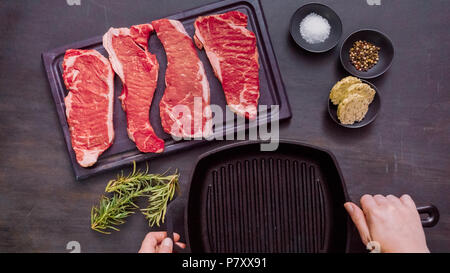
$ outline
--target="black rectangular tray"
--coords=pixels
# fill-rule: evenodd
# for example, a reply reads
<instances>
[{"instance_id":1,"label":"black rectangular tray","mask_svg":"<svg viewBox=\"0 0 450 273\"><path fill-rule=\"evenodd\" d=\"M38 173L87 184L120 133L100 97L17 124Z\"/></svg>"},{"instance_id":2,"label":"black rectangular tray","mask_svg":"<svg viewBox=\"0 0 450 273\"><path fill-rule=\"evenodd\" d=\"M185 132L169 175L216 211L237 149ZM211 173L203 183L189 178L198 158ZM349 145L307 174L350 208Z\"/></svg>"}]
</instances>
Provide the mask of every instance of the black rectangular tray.
<instances>
[{"instance_id":1,"label":"black rectangular tray","mask_svg":"<svg viewBox=\"0 0 450 273\"><path fill-rule=\"evenodd\" d=\"M149 50L156 55L160 66L158 81L150 112L150 121L157 135L165 140L165 149L162 154L142 153L136 148L135 143L129 139L126 130L126 117L118 98L123 88L120 79L116 76L114 82L115 95L114 108L114 120L115 140L111 147L102 154L95 165L88 168L84 168L78 165L71 145L70 134L65 112L64 98L68 93L62 77L62 62L66 50L71 48L84 49L95 49L105 56L108 56L102 45L102 35L97 37L67 45L42 53L42 57L61 125L73 168L77 180L87 178L93 175L137 161L138 162L205 143L208 140L174 141L171 136L165 133L161 125L159 110L159 103L165 88L164 80L167 63L164 48L154 33L149 40ZM258 0L225 0L175 14L166 18L175 19L182 22L188 34L192 37L194 33L194 28L193 24L196 18L200 16L237 10L244 13L248 16L248 28L256 34L259 53L260 71L260 96L259 105L267 105L270 110L270 105L279 105L279 120L291 118L291 112L286 92L280 73L269 36L261 6ZM200 59L204 64L211 91L211 104L219 105L222 109L226 109L225 97L220 83L216 77L204 51L198 51ZM243 124L233 123L233 126L227 126L227 121L225 114L223 124L215 127L215 135L223 135L236 131L244 130L250 126L256 126L254 122ZM268 112L267 118L259 118L259 124L266 123L272 113ZM147 23L159 18L149 18ZM128 26L111 26L115 27L130 27Z\"/></svg>"}]
</instances>

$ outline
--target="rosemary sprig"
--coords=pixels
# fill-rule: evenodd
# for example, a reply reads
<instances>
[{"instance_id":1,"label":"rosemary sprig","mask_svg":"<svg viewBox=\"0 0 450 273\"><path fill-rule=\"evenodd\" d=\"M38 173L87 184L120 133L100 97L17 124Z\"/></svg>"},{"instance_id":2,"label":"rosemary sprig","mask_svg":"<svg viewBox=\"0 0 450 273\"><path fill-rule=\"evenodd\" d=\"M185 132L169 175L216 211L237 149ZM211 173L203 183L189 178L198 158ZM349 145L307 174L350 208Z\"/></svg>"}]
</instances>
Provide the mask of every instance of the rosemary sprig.
<instances>
[{"instance_id":1,"label":"rosemary sprig","mask_svg":"<svg viewBox=\"0 0 450 273\"><path fill-rule=\"evenodd\" d=\"M142 213L144 214L148 221L150 226L159 225L160 222L164 223L165 216L167 209L167 205L168 201L172 200L175 193L178 189L178 175L172 175L164 178L163 180L170 180L167 182L157 182L160 183L150 188L149 197L149 207L141 210Z\"/></svg>"},{"instance_id":2,"label":"rosemary sprig","mask_svg":"<svg viewBox=\"0 0 450 273\"><path fill-rule=\"evenodd\" d=\"M125 218L132 214L134 214L133 209L137 207L131 200L130 197L114 194L112 198L109 198L105 196L101 197L99 207L92 207L91 214L91 227L92 229L105 234L110 234L110 232L104 230L111 229L118 231L120 230L114 226L116 226L125 223Z\"/></svg>"},{"instance_id":3,"label":"rosemary sprig","mask_svg":"<svg viewBox=\"0 0 450 273\"><path fill-rule=\"evenodd\" d=\"M139 197L147 197L149 201L148 207L140 210L148 220L150 226L157 225L164 221L167 208L167 203L172 200L178 187L178 181L179 175L176 171L174 175L156 174L148 174L148 165L145 172L140 170L136 170L136 163L133 161L133 172L124 177L123 171L116 179L109 181L104 192L112 193L112 198L102 196L98 207L94 206L91 211L91 228L101 233L110 234L109 229L119 231L115 226L125 223L125 218L131 215L138 206L133 201Z\"/></svg>"},{"instance_id":4,"label":"rosemary sprig","mask_svg":"<svg viewBox=\"0 0 450 273\"><path fill-rule=\"evenodd\" d=\"M119 174L115 180L110 180L106 186L105 191L110 193L115 192L125 194L138 190L142 187L148 186L149 182L151 182L151 178L148 176L153 176L150 174L148 174L148 164L145 173L140 170L136 170L136 164L137 163L133 162L133 171L127 176L123 176L123 171Z\"/></svg>"}]
</instances>

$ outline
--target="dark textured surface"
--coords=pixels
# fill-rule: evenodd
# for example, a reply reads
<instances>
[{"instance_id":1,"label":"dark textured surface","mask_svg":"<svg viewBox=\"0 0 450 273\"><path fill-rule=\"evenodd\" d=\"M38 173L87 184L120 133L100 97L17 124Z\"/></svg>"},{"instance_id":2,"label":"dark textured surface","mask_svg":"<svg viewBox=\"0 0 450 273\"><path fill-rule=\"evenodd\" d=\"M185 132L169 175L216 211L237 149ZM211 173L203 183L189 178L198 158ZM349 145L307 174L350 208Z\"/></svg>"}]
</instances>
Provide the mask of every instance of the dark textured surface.
<instances>
[{"instance_id":1,"label":"dark textured surface","mask_svg":"<svg viewBox=\"0 0 450 273\"><path fill-rule=\"evenodd\" d=\"M333 152L340 164L351 199L358 200L363 193L401 194L409 192L418 204L434 203L441 211L441 219L437 227L425 230L431 251L450 251L450 152L450 91L448 81L450 52L449 21L450 3L446 1L398 0L394 1L382 0L382 6L368 6L364 0L320 1L331 6L342 19L344 37L360 28L378 28L393 40L396 53L391 69L381 77L372 81L383 94L383 104L377 120L368 127L356 130L341 128L330 119L327 111L326 98L332 85L346 74L339 64L338 48L320 55L306 53L298 48L289 36L289 20L293 12L307 0L272 1L263 0L262 4L269 30L292 107L293 119L281 125L281 137L292 138L329 149ZM121 231L108 236L89 230L91 206L96 203L108 180L115 176L115 171L79 183L75 181L40 56L42 51L102 34L111 26L127 26L148 21L211 2L198 0L134 1L95 1L81 0L81 6L68 6L65 1L0 1L0 151L2 155L0 161L0 252L65 252L68 241L80 241L82 252L136 252L145 234L149 230L143 217L137 214L121 227ZM169 167L178 168L182 175L181 182L184 195L180 198L186 198L186 184L196 156L224 143L216 142L203 147L152 161L151 172L163 172Z\"/></svg>"}]
</instances>

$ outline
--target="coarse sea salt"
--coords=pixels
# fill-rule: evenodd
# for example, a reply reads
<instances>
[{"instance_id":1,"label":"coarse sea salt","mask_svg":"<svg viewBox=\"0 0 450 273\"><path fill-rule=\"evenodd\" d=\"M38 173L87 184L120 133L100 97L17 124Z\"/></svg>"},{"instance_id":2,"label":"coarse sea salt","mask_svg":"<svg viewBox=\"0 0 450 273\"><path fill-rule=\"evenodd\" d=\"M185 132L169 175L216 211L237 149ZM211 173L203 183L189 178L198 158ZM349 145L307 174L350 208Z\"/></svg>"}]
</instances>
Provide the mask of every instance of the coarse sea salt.
<instances>
[{"instance_id":1,"label":"coarse sea salt","mask_svg":"<svg viewBox=\"0 0 450 273\"><path fill-rule=\"evenodd\" d=\"M300 31L302 38L311 44L315 44L324 42L328 38L330 34L331 27L327 19L315 13L310 13L301 21L300 26Z\"/></svg>"}]
</instances>

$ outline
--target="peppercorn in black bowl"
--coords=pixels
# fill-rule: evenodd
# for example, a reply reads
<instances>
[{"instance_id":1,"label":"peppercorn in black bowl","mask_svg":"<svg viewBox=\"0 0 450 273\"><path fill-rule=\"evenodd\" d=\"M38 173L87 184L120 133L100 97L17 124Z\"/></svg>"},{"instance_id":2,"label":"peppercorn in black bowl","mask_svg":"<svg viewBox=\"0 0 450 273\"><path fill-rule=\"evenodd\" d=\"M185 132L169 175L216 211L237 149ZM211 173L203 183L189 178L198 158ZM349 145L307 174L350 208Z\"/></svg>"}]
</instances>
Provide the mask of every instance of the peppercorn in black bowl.
<instances>
[{"instance_id":1,"label":"peppercorn in black bowl","mask_svg":"<svg viewBox=\"0 0 450 273\"><path fill-rule=\"evenodd\" d=\"M340 55L341 62L344 68L351 74L357 77L367 79L378 77L387 71L391 66L394 55L394 48L390 39L384 34L376 30L359 30L359 31L352 33L344 42L341 48Z\"/></svg>"}]
</instances>

